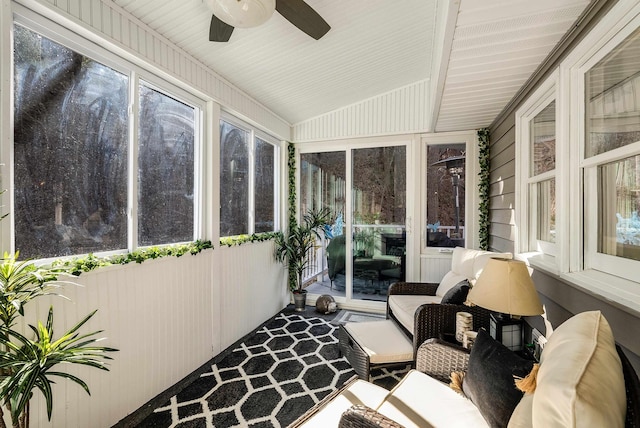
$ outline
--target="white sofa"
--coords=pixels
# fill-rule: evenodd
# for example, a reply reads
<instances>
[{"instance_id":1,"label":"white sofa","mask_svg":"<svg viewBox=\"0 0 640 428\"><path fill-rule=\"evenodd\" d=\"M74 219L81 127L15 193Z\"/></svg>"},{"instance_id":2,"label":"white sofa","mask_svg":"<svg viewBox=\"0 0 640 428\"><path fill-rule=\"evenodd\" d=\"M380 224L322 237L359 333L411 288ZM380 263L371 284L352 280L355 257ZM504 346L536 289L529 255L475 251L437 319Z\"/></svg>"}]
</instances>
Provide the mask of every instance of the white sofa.
<instances>
[{"instance_id":1,"label":"white sofa","mask_svg":"<svg viewBox=\"0 0 640 428\"><path fill-rule=\"evenodd\" d=\"M525 395L507 383L513 381L510 370L499 375L482 372L490 369L484 353L488 350L495 360L497 343L487 335L483 345L474 344L470 355L460 348L432 339L421 346L416 370L410 371L393 390L389 391L365 381L357 380L304 415L292 426L299 427L422 427L472 427L495 426L547 428L574 427L640 427L640 416L638 399L640 388L637 376L619 348L615 344L612 332L606 320L598 310L576 315L557 328L550 337L542 353L534 391ZM495 392L483 390L480 398L472 389L468 393L470 399L436 379L451 371L467 370L462 383L465 394L481 376L491 375L491 381L483 383L483 387L494 388ZM495 380L506 374L508 394L516 394L516 400L503 421L496 423L494 407L504 402L503 395ZM503 369L512 365L495 362L494 366ZM515 354L502 350L504 358L512 358ZM442 359L444 351L450 356Z\"/></svg>"},{"instance_id":2,"label":"white sofa","mask_svg":"<svg viewBox=\"0 0 640 428\"><path fill-rule=\"evenodd\" d=\"M512 253L500 253L456 247L453 251L450 271L446 273L440 283L396 282L389 287L387 299L387 318L396 322L413 342L415 358L418 347L427 339L440 336L444 333L455 333L455 313L462 311L470 312L473 316L473 330L477 330L483 327L488 328L489 324L489 311L479 307L469 307L462 304L464 299L453 303L441 304L447 293L451 294L461 281L466 281L472 286L480 275L488 260L493 257L512 259Z\"/></svg>"},{"instance_id":3,"label":"white sofa","mask_svg":"<svg viewBox=\"0 0 640 428\"><path fill-rule=\"evenodd\" d=\"M430 303L441 303L442 299L446 293L462 281L467 280L472 286L479 276L490 257L512 258L512 253L501 253L456 247L453 251L451 263L451 270L447 272L439 284L415 283L408 284L422 284L423 294L402 294L398 291L391 289L388 298L388 313L393 315L396 320L409 332L413 335L414 329L414 315L419 306Z\"/></svg>"}]
</instances>

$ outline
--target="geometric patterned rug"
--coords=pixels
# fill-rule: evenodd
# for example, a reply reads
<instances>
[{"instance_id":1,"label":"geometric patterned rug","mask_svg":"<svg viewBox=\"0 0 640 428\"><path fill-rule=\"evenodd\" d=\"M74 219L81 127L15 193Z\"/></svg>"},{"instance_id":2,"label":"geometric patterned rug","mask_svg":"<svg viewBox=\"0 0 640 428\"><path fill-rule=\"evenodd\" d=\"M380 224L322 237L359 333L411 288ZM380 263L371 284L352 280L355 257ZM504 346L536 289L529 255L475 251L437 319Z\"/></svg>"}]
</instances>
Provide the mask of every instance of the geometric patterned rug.
<instances>
[{"instance_id":1,"label":"geometric patterned rug","mask_svg":"<svg viewBox=\"0 0 640 428\"><path fill-rule=\"evenodd\" d=\"M366 313L348 310L343 309L335 315L335 318L331 322L331 324L338 325L344 324L348 322L363 322L385 320L386 318L385 314L370 313Z\"/></svg>"},{"instance_id":2,"label":"geometric patterned rug","mask_svg":"<svg viewBox=\"0 0 640 428\"><path fill-rule=\"evenodd\" d=\"M173 396L139 424L138 427L203 427L286 427L323 398L353 377L355 373L345 358L339 356L337 327L320 318L281 313L234 349L228 355L179 393Z\"/></svg>"}]
</instances>

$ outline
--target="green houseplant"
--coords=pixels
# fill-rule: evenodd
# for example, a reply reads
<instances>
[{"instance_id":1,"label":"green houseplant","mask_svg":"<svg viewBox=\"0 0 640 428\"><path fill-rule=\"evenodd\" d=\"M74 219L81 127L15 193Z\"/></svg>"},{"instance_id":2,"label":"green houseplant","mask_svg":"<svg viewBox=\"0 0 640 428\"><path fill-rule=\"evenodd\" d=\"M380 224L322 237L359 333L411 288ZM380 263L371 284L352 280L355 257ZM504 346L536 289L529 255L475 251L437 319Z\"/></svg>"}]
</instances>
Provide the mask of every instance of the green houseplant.
<instances>
[{"instance_id":1,"label":"green houseplant","mask_svg":"<svg viewBox=\"0 0 640 428\"><path fill-rule=\"evenodd\" d=\"M3 405L9 412L13 428L27 428L29 424L29 402L36 388L44 394L49 421L51 419L53 406L52 386L55 378L72 380L89 393L88 385L76 376L54 369L61 364L79 364L106 370L105 360L112 359L105 354L116 350L112 348L94 346L99 339L95 337L99 331L81 335L78 331L96 312L91 313L59 338L54 338L53 323L53 308L50 308L46 324L39 322L37 326L29 326L33 334L32 338L16 329L16 322L19 316L24 315L24 306L33 299L45 295L59 295L57 290L64 282L57 278L64 273L63 269L37 267L29 261L19 261L17 252L12 255L5 253L0 263L0 401L0 428L5 428Z\"/></svg>"},{"instance_id":2,"label":"green houseplant","mask_svg":"<svg viewBox=\"0 0 640 428\"><path fill-rule=\"evenodd\" d=\"M277 261L282 263L290 269L294 274L289 277L289 286L290 290L294 295L294 301L302 303L296 303L296 310L300 311L304 310L304 302L306 298L306 290L303 289L302 276L309 263L308 254L310 250L316 246L316 240L321 238L324 234L324 225L328 224L331 220L331 213L327 208L319 210L309 210L303 217L300 223L296 223L290 224L287 233L278 235L275 239L275 257Z\"/></svg>"}]
</instances>

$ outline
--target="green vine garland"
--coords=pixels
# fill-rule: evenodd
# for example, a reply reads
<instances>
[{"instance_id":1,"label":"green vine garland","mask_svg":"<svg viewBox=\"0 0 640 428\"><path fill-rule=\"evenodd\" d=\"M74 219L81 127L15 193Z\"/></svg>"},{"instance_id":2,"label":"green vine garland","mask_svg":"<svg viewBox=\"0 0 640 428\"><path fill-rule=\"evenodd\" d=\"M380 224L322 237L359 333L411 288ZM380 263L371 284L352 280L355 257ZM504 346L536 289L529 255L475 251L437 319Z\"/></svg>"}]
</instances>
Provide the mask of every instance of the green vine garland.
<instances>
[{"instance_id":1,"label":"green vine garland","mask_svg":"<svg viewBox=\"0 0 640 428\"><path fill-rule=\"evenodd\" d=\"M168 256L172 256L179 257L187 253L193 255L197 254L204 250L213 248L211 241L202 241L198 240L190 243L171 245L156 247L158 246L138 249L132 252L105 257L98 257L90 253L86 256L67 259L62 259L54 261L51 266L55 268L62 268L68 273L77 276L84 272L88 272L101 267L115 265L122 265L134 262L141 263L149 259L155 259Z\"/></svg>"},{"instance_id":2,"label":"green vine garland","mask_svg":"<svg viewBox=\"0 0 640 428\"><path fill-rule=\"evenodd\" d=\"M296 200L296 174L295 151L294 145L292 143L288 143L288 158L287 162L288 170L288 219L289 227L297 225Z\"/></svg>"},{"instance_id":3,"label":"green vine garland","mask_svg":"<svg viewBox=\"0 0 640 428\"><path fill-rule=\"evenodd\" d=\"M288 153L287 165L288 169L288 226L289 228L297 226L296 205L296 167L295 148L293 143L289 142L287 147ZM293 267L289 266L288 272L289 278L289 284L297 284L297 275Z\"/></svg>"},{"instance_id":4,"label":"green vine garland","mask_svg":"<svg viewBox=\"0 0 640 428\"><path fill-rule=\"evenodd\" d=\"M261 242L273 239L275 239L276 236L281 235L281 232L266 232L262 233L256 233L249 235L248 234L226 237L220 238L220 245L230 247L244 244L245 243Z\"/></svg>"},{"instance_id":5,"label":"green vine garland","mask_svg":"<svg viewBox=\"0 0 640 428\"><path fill-rule=\"evenodd\" d=\"M489 250L489 229L490 225L489 216L489 189L490 165L489 128L484 128L477 131L479 143L479 160L480 166L478 187L480 200L479 205L479 231L480 249L485 250Z\"/></svg>"}]
</instances>

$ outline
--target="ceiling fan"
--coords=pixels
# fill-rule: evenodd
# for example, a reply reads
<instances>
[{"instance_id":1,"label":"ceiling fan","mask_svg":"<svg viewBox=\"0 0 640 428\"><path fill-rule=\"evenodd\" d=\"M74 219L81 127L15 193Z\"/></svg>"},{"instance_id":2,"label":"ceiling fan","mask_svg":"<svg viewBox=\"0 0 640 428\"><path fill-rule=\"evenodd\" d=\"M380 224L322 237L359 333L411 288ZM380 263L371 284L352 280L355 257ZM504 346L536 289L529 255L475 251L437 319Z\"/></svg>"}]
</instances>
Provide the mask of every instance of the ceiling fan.
<instances>
[{"instance_id":1,"label":"ceiling fan","mask_svg":"<svg viewBox=\"0 0 640 428\"><path fill-rule=\"evenodd\" d=\"M224 42L228 41L235 27L242 28L255 27L267 21L276 10L286 19L302 31L317 40L326 34L330 28L326 21L312 8L303 0L206 0L207 5L212 9L213 13L210 26L209 41Z\"/></svg>"}]
</instances>

